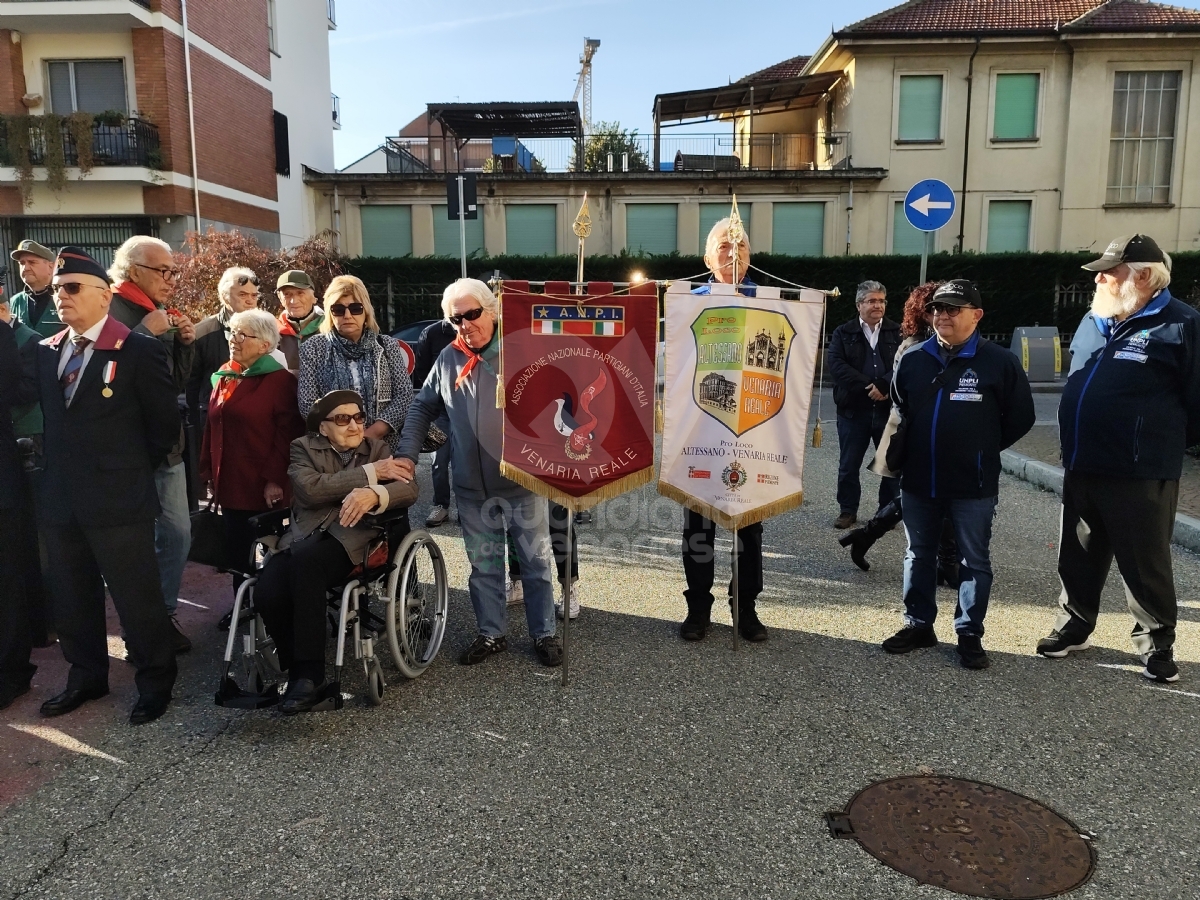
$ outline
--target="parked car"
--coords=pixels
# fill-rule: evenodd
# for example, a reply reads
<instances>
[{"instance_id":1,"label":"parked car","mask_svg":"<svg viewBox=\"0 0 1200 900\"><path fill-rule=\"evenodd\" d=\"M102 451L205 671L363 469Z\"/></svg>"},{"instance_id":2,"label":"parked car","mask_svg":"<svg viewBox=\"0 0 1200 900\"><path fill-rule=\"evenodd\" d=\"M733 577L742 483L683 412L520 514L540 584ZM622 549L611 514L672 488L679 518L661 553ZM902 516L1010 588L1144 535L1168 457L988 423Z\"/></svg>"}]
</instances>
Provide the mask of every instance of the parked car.
<instances>
[{"instance_id":1,"label":"parked car","mask_svg":"<svg viewBox=\"0 0 1200 900\"><path fill-rule=\"evenodd\" d=\"M436 319L427 319L405 324L392 333L392 337L405 342L411 347L415 347L418 339L424 329L438 320Z\"/></svg>"}]
</instances>

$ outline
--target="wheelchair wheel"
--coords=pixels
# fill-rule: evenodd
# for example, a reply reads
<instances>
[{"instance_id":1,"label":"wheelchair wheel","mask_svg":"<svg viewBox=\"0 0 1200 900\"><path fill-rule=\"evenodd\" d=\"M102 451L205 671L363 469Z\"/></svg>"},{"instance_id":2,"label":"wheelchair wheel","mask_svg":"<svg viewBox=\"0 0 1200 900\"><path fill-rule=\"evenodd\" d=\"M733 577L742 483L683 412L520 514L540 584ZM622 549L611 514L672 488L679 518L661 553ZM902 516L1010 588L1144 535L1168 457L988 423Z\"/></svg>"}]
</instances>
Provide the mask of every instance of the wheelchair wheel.
<instances>
[{"instance_id":1,"label":"wheelchair wheel","mask_svg":"<svg viewBox=\"0 0 1200 900\"><path fill-rule=\"evenodd\" d=\"M409 533L393 555L394 569L388 578L386 626L394 663L406 678L416 678L432 663L438 652L445 632L448 603L448 582L444 560L438 546L427 531L417 530Z\"/></svg>"},{"instance_id":2,"label":"wheelchair wheel","mask_svg":"<svg viewBox=\"0 0 1200 900\"><path fill-rule=\"evenodd\" d=\"M366 664L367 676L367 702L374 706L378 706L383 700L384 683L383 678L383 667L376 658Z\"/></svg>"}]
</instances>

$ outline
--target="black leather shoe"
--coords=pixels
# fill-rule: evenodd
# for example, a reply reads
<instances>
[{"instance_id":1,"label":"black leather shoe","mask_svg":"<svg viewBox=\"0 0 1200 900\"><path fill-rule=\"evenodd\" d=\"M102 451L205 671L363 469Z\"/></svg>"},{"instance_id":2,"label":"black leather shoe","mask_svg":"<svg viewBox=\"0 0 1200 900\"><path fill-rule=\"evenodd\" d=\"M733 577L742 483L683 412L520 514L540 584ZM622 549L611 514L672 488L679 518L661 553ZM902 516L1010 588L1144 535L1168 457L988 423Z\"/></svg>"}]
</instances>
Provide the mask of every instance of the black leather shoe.
<instances>
[{"instance_id":1,"label":"black leather shoe","mask_svg":"<svg viewBox=\"0 0 1200 900\"><path fill-rule=\"evenodd\" d=\"M894 635L883 642L882 647L886 652L894 654L904 654L918 649L936 647L938 642L933 627L906 626Z\"/></svg>"},{"instance_id":2,"label":"black leather shoe","mask_svg":"<svg viewBox=\"0 0 1200 900\"><path fill-rule=\"evenodd\" d=\"M162 717L169 705L171 699L169 695L150 695L140 696L130 715L130 725L136 726L148 723Z\"/></svg>"},{"instance_id":3,"label":"black leather shoe","mask_svg":"<svg viewBox=\"0 0 1200 900\"><path fill-rule=\"evenodd\" d=\"M959 634L958 639L957 652L962 666L967 669L980 670L988 668L990 664L988 656L982 645L980 637L963 634Z\"/></svg>"},{"instance_id":4,"label":"black leather shoe","mask_svg":"<svg viewBox=\"0 0 1200 900\"><path fill-rule=\"evenodd\" d=\"M43 703L39 710L43 717L53 717L62 715L72 712L86 702L104 697L109 693L108 688L79 689L67 689Z\"/></svg>"},{"instance_id":5,"label":"black leather shoe","mask_svg":"<svg viewBox=\"0 0 1200 900\"><path fill-rule=\"evenodd\" d=\"M707 609L690 609L680 627L680 635L683 640L695 642L703 640L711 628L711 611Z\"/></svg>"},{"instance_id":6,"label":"black leather shoe","mask_svg":"<svg viewBox=\"0 0 1200 900\"><path fill-rule=\"evenodd\" d=\"M29 682L22 685L5 684L0 686L0 709L4 709L11 705L16 699L29 691L30 687Z\"/></svg>"},{"instance_id":7,"label":"black leather shoe","mask_svg":"<svg viewBox=\"0 0 1200 900\"><path fill-rule=\"evenodd\" d=\"M311 711L323 698L323 693L327 685L327 681L323 680L319 686L309 678L300 678L289 682L288 688L278 708L283 715L291 715Z\"/></svg>"},{"instance_id":8,"label":"black leather shoe","mask_svg":"<svg viewBox=\"0 0 1200 900\"><path fill-rule=\"evenodd\" d=\"M752 609L744 609L739 611L739 633L742 638L750 642L765 642L768 638L768 631L757 615L756 610Z\"/></svg>"}]
</instances>

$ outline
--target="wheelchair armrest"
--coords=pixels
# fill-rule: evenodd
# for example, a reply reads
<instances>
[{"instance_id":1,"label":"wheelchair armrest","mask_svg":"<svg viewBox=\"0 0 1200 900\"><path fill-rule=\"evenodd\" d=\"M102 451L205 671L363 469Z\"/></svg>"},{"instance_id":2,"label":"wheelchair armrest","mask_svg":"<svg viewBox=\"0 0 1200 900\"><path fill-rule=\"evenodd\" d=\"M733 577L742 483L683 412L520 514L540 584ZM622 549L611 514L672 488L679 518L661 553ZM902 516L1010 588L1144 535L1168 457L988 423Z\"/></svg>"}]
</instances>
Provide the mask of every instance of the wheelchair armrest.
<instances>
[{"instance_id":1,"label":"wheelchair armrest","mask_svg":"<svg viewBox=\"0 0 1200 900\"><path fill-rule=\"evenodd\" d=\"M372 526L380 528L386 528L392 524L408 517L409 507L401 507L391 508L378 515L366 515L363 520Z\"/></svg>"},{"instance_id":2,"label":"wheelchair armrest","mask_svg":"<svg viewBox=\"0 0 1200 900\"><path fill-rule=\"evenodd\" d=\"M281 536L288 530L288 523L290 516L290 509L280 509L263 513L250 517L248 521L256 538L270 535Z\"/></svg>"}]
</instances>

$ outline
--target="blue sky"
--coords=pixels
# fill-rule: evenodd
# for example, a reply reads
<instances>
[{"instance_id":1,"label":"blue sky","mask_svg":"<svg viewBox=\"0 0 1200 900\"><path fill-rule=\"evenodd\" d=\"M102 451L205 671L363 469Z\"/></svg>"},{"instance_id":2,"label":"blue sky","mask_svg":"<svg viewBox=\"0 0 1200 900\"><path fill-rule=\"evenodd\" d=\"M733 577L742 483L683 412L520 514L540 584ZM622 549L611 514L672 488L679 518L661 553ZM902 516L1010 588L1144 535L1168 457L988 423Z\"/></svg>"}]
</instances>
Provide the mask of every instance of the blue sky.
<instances>
[{"instance_id":1,"label":"blue sky","mask_svg":"<svg viewBox=\"0 0 1200 900\"><path fill-rule=\"evenodd\" d=\"M654 94L716 86L795 55L814 52L835 26L840 27L896 4L887 0L845 0L835 3L734 0L574 0L508 0L508 4L471 0L455 3L402 3L391 0L338 0L338 29L330 35L333 92L340 96L344 128L335 134L336 163L340 168L367 153L434 102L544 101L572 98L585 36L602 40L593 68L593 119L615 121L648 133Z\"/></svg>"}]
</instances>

